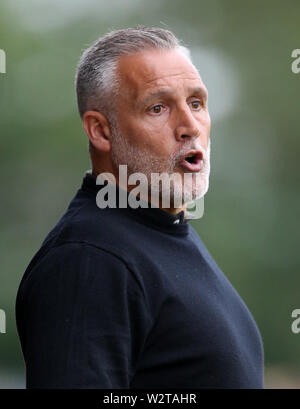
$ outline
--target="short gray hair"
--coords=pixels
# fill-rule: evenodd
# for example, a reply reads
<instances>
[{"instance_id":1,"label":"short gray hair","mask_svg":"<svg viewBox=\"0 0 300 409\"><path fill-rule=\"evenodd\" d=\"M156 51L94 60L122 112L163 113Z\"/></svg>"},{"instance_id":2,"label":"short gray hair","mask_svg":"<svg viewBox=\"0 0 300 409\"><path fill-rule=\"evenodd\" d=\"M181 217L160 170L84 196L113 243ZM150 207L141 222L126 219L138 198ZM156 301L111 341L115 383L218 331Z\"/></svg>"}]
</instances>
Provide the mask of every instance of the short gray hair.
<instances>
[{"instance_id":1,"label":"short gray hair","mask_svg":"<svg viewBox=\"0 0 300 409\"><path fill-rule=\"evenodd\" d=\"M168 50L177 49L185 55L191 61L190 53L189 49L182 45L172 32L168 30L156 27L148 27L139 25L135 27L117 30L110 32L97 40L88 48L83 53L79 61L77 69L75 82L76 86L78 108L81 118L86 110L95 110L103 112L110 120L111 116L107 104L108 99L110 108L114 104L115 96L118 91L118 79L116 73L118 59L123 55L128 55L151 49L163 49Z\"/></svg>"}]
</instances>

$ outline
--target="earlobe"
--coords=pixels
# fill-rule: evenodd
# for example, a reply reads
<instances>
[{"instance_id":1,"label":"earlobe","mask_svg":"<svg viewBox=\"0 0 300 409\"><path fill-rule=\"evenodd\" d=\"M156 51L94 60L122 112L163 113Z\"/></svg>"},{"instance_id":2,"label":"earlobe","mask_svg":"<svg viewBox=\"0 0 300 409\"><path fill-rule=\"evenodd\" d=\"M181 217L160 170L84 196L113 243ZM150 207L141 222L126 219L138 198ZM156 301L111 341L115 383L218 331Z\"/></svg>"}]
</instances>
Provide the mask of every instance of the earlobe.
<instances>
[{"instance_id":1,"label":"earlobe","mask_svg":"<svg viewBox=\"0 0 300 409\"><path fill-rule=\"evenodd\" d=\"M96 149L100 151L107 152L111 149L110 134L111 136L109 124L105 116L101 113L97 111L86 111L82 118L83 126L88 137L91 143Z\"/></svg>"}]
</instances>

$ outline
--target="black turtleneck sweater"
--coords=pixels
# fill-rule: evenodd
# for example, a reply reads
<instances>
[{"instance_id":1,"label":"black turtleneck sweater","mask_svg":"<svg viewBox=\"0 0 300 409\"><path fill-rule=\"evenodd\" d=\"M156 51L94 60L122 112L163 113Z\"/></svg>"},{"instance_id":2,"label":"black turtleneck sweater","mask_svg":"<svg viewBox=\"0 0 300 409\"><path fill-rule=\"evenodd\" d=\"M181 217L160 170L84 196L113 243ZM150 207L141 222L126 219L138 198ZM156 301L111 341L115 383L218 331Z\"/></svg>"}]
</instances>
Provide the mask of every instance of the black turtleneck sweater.
<instances>
[{"instance_id":1,"label":"black turtleneck sweater","mask_svg":"<svg viewBox=\"0 0 300 409\"><path fill-rule=\"evenodd\" d=\"M263 344L257 325L242 299L214 261L195 231L184 217L184 212L174 216L158 208L98 208L95 197L101 187L91 173L87 172L79 189L65 213L48 235L26 269L19 288L16 301L16 316L19 335L26 365L26 387L32 388L263 388Z\"/></svg>"}]
</instances>

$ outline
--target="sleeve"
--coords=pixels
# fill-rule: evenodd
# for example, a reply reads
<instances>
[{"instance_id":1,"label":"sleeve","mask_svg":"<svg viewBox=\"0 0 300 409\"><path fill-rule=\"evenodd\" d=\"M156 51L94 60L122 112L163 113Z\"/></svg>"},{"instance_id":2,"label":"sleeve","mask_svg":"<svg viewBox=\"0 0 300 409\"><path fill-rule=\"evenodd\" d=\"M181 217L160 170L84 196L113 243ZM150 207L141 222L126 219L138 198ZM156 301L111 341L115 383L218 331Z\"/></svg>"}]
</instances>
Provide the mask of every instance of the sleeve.
<instances>
[{"instance_id":1,"label":"sleeve","mask_svg":"<svg viewBox=\"0 0 300 409\"><path fill-rule=\"evenodd\" d=\"M48 253L27 277L19 291L20 326L23 331L20 335L26 367L26 388L129 388L140 355L151 326L151 318L148 310L142 285L124 262L114 255L93 246L83 244L70 243L51 249Z\"/></svg>"}]
</instances>

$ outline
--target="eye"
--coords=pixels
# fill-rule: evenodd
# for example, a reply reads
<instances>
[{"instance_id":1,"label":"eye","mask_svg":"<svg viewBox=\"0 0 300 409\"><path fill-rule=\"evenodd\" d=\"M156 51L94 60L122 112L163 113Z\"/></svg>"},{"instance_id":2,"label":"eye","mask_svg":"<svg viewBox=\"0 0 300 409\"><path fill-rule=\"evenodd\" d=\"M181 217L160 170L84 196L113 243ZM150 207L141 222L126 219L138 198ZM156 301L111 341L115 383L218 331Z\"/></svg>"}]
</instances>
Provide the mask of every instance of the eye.
<instances>
[{"instance_id":1,"label":"eye","mask_svg":"<svg viewBox=\"0 0 300 409\"><path fill-rule=\"evenodd\" d=\"M192 108L196 110L200 110L203 106L203 104L201 100L195 100L191 102Z\"/></svg>"},{"instance_id":2,"label":"eye","mask_svg":"<svg viewBox=\"0 0 300 409\"><path fill-rule=\"evenodd\" d=\"M155 104L157 105L152 106L149 111L155 114L160 114L162 111L163 105L159 104Z\"/></svg>"}]
</instances>

